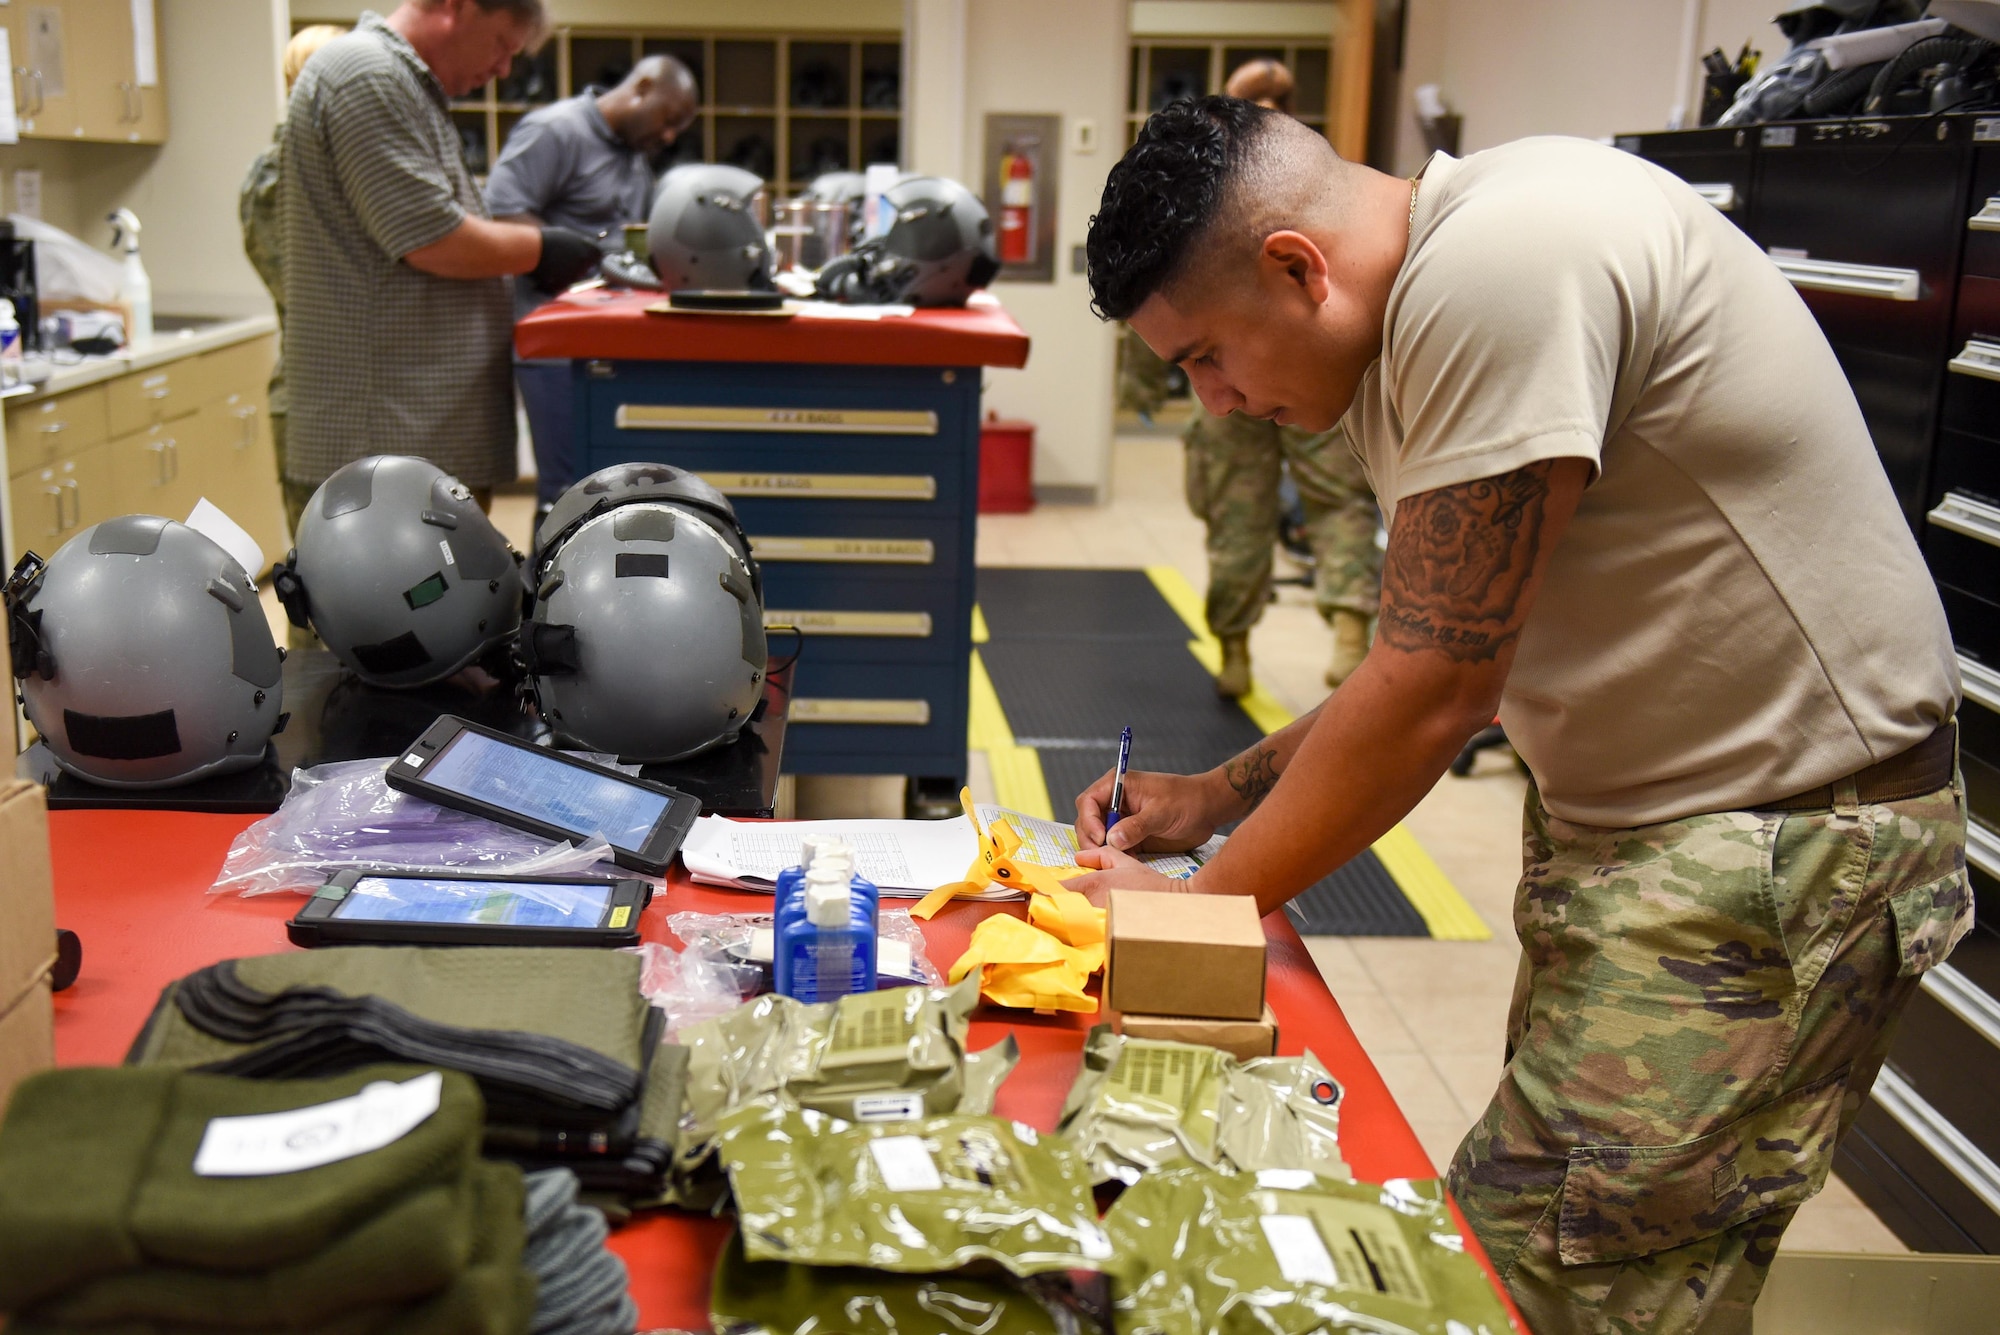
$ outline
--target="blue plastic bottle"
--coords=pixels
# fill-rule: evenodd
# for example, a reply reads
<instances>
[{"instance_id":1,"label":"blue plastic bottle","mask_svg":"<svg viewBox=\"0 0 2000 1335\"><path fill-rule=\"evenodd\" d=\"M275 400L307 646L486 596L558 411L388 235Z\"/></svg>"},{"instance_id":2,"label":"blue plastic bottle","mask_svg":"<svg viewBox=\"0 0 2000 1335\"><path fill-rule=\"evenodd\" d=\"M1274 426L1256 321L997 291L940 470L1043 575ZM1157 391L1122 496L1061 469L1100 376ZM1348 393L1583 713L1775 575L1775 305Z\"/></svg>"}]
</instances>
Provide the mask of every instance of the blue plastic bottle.
<instances>
[{"instance_id":1,"label":"blue plastic bottle","mask_svg":"<svg viewBox=\"0 0 2000 1335\"><path fill-rule=\"evenodd\" d=\"M781 872L774 888L773 911L773 989L788 995L785 953L782 947L787 927L803 918L805 879L810 868L825 859L838 859L851 863L852 852L844 842L831 835L813 834L803 839L799 865Z\"/></svg>"},{"instance_id":2,"label":"blue plastic bottle","mask_svg":"<svg viewBox=\"0 0 2000 1335\"><path fill-rule=\"evenodd\" d=\"M876 924L871 902L852 888L851 875L845 868L824 863L807 872L804 917L790 922L778 943L778 956L788 995L807 1003L829 1001L847 994L874 990L876 983Z\"/></svg>"}]
</instances>

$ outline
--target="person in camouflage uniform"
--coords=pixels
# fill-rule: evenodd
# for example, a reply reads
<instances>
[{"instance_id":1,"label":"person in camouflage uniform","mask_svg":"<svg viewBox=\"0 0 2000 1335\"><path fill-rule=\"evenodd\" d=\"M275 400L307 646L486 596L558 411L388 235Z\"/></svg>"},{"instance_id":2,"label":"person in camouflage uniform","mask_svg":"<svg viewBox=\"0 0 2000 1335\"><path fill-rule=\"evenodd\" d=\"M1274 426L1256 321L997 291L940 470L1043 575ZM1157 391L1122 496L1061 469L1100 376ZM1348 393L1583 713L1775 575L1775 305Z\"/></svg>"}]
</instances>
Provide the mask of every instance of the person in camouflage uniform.
<instances>
[{"instance_id":1,"label":"person in camouflage uniform","mask_svg":"<svg viewBox=\"0 0 2000 1335\"><path fill-rule=\"evenodd\" d=\"M1335 648L1325 679L1328 687L1338 687L1366 655L1369 623L1379 603L1382 553L1376 542L1378 514L1367 478L1341 430L1313 433L1238 414L1218 418L1197 407L1184 437L1187 503L1206 526L1209 578L1205 604L1206 624L1223 646L1217 692L1233 698L1250 689L1248 638L1270 597L1274 545L1279 527L1281 471L1288 469L1304 506L1307 537L1315 559L1314 604L1334 631Z\"/></svg>"},{"instance_id":2,"label":"person in camouflage uniform","mask_svg":"<svg viewBox=\"0 0 2000 1335\"><path fill-rule=\"evenodd\" d=\"M1785 1228L1799 1206L1823 1186L1834 1152L1883 1062L1896 1021L1925 969L1942 960L1973 919L1965 866L1963 784L1905 800L1862 806L1848 780L1828 811L1718 813L1625 830L1577 826L1550 816L1531 791L1524 823L1524 872L1514 916L1523 951L1509 1017L1506 1066L1495 1098L1455 1155L1448 1182L1533 1331L1577 1330L1580 1311L1602 1332L1749 1332L1751 1308Z\"/></svg>"},{"instance_id":3,"label":"person in camouflage uniform","mask_svg":"<svg viewBox=\"0 0 2000 1335\"><path fill-rule=\"evenodd\" d=\"M286 128L282 118L275 127L272 144L255 159L239 192L239 216L246 256L271 295L281 330L285 314L282 231L278 211L280 152ZM293 534L315 487L291 481L284 472L288 407L281 351L268 384L268 410L287 520L287 532ZM284 48L283 67L288 95L309 57L327 42L346 33L345 27L315 24L296 33Z\"/></svg>"}]
</instances>

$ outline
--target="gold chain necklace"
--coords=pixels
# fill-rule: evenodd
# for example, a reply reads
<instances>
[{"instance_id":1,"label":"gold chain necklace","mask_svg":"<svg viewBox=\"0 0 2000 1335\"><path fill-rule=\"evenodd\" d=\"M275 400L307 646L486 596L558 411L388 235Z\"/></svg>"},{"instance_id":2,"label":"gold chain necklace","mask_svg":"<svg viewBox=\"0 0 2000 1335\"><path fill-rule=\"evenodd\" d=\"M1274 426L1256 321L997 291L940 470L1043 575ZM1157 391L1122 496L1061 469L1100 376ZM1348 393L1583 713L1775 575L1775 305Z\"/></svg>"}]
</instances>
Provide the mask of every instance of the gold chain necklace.
<instances>
[{"instance_id":1,"label":"gold chain necklace","mask_svg":"<svg viewBox=\"0 0 2000 1335\"><path fill-rule=\"evenodd\" d=\"M1420 173L1410 179L1411 186L1410 201L1408 215L1407 229L1412 235L1414 228L1414 220L1417 207L1419 191L1422 177Z\"/></svg>"}]
</instances>

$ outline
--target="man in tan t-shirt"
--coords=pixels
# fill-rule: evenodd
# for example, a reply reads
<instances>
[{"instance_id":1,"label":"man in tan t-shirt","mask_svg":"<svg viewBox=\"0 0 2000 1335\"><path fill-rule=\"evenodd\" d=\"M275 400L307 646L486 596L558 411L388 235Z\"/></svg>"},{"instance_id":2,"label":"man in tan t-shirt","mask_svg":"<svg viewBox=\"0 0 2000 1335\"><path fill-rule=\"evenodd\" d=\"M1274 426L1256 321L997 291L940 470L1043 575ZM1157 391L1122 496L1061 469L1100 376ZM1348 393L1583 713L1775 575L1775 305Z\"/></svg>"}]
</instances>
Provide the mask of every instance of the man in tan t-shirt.
<instances>
[{"instance_id":1,"label":"man in tan t-shirt","mask_svg":"<svg viewBox=\"0 0 2000 1335\"><path fill-rule=\"evenodd\" d=\"M1111 176L1087 246L1096 308L1184 367L1207 409L1344 432L1368 471L1390 526L1378 639L1361 666L1321 708L1207 775L1129 775L1122 818L1080 888L1173 888L1123 851L1189 847L1232 818L1244 824L1185 890L1253 895L1266 913L1366 848L1427 793L1466 740L1498 714L1533 775L1516 923L1523 949L1500 1088L1452 1162L1450 1186L1492 1261L1536 1332L1742 1330L1783 1226L1820 1185L1918 978L1969 926L1962 793L1954 777L1957 674L1940 604L1835 359L1802 302L1751 243L1679 181L1638 159L1583 141L1536 138L1457 160L1438 154L1415 182L1342 161L1310 130L1241 102L1213 97L1157 113ZM1077 801L1085 843L1104 840L1108 775Z\"/></svg>"}]
</instances>

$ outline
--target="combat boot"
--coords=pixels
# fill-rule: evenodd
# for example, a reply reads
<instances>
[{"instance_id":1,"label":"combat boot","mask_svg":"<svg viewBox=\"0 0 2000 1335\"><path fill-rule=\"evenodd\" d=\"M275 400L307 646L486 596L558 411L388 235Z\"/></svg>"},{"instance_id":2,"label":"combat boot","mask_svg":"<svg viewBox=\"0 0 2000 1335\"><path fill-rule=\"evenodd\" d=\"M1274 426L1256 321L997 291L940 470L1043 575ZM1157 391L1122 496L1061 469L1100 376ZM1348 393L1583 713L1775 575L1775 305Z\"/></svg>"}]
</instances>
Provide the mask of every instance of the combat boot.
<instances>
[{"instance_id":1,"label":"combat boot","mask_svg":"<svg viewBox=\"0 0 2000 1335\"><path fill-rule=\"evenodd\" d=\"M1359 613L1344 609L1333 612L1330 623L1334 636L1334 648L1331 662L1324 679L1328 687L1338 687L1353 673L1367 653L1369 618Z\"/></svg>"},{"instance_id":2,"label":"combat boot","mask_svg":"<svg viewBox=\"0 0 2000 1335\"><path fill-rule=\"evenodd\" d=\"M1225 637L1221 639L1222 657L1220 669L1215 678L1215 684L1218 695L1225 698L1240 698L1251 690L1250 666L1247 635Z\"/></svg>"}]
</instances>

